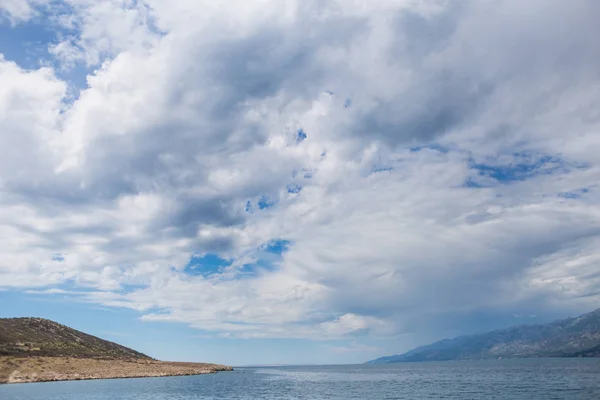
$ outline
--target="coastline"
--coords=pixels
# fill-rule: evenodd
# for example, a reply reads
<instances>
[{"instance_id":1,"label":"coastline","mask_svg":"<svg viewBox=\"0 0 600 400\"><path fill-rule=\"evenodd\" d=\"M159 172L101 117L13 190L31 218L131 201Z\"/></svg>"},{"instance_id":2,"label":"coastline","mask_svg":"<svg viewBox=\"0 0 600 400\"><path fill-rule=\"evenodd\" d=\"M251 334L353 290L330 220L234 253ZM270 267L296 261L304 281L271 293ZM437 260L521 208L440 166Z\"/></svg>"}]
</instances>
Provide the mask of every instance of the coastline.
<instances>
[{"instance_id":1,"label":"coastline","mask_svg":"<svg viewBox=\"0 0 600 400\"><path fill-rule=\"evenodd\" d=\"M14 357L0 356L0 384L44 382L79 380L108 379L179 376L209 374L224 371L230 371L234 369L228 366L215 364L183 362L174 362L151 360L121 359L99 359L64 357Z\"/></svg>"}]
</instances>

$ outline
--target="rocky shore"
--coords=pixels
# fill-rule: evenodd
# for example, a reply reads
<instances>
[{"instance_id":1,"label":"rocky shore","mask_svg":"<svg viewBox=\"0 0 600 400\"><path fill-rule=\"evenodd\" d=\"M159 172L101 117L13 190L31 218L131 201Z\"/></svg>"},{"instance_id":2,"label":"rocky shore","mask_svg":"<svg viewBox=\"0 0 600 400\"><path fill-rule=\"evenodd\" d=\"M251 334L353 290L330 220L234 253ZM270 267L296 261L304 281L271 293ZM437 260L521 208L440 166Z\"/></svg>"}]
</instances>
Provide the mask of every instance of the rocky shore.
<instances>
[{"instance_id":1,"label":"rocky shore","mask_svg":"<svg viewBox=\"0 0 600 400\"><path fill-rule=\"evenodd\" d=\"M175 376L207 374L222 371L232 371L231 367L221 365L201 363L173 362L133 359L129 360L123 359L97 359L66 357L26 357L0 356L0 383L17 383L96 379Z\"/></svg>"}]
</instances>

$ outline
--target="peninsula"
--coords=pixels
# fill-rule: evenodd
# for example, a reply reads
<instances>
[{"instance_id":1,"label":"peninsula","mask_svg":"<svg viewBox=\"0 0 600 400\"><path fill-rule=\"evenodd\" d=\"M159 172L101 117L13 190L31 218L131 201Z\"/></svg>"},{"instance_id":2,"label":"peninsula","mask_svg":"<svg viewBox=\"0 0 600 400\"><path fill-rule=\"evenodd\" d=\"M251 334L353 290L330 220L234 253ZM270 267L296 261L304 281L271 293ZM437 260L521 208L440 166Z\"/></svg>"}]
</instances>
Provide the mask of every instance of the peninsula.
<instances>
[{"instance_id":1,"label":"peninsula","mask_svg":"<svg viewBox=\"0 0 600 400\"><path fill-rule=\"evenodd\" d=\"M171 376L204 374L233 370L229 366L201 363L159 361L129 348L84 333L47 319L37 318L0 318L0 383L16 383L73 380Z\"/></svg>"}]
</instances>

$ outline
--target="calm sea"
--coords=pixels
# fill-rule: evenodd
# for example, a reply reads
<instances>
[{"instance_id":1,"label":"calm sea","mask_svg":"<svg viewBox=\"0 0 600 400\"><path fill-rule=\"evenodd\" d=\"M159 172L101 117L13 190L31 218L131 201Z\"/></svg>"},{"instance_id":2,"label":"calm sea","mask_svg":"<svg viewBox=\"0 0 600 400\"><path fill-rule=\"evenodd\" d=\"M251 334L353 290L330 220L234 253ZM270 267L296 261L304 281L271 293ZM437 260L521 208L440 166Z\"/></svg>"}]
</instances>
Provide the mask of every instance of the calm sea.
<instances>
[{"instance_id":1,"label":"calm sea","mask_svg":"<svg viewBox=\"0 0 600 400\"><path fill-rule=\"evenodd\" d=\"M580 399L593 400L600 399L600 359L539 359L535 360L512 360L374 365L256 368L240 368L235 371L203 376L108 380L0 385L0 400L103 400L128 399L136 400L173 399L179 400L198 399L445 399Z\"/></svg>"}]
</instances>

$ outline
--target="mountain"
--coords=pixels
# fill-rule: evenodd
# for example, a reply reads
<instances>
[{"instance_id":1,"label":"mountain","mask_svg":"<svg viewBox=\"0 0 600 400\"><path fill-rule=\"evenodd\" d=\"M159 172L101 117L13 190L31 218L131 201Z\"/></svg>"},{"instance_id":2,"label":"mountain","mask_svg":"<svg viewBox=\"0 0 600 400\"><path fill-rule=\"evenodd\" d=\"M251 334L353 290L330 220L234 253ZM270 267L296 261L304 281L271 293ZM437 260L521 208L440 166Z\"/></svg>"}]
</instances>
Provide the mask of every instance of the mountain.
<instances>
[{"instance_id":1,"label":"mountain","mask_svg":"<svg viewBox=\"0 0 600 400\"><path fill-rule=\"evenodd\" d=\"M577 317L560 320L546 324L517 326L506 329L496 330L482 334L457 337L453 339L444 339L429 345L416 348L400 355L383 357L367 362L373 364L408 362L508 358L557 357L600 357L600 309L594 311Z\"/></svg>"},{"instance_id":2,"label":"mountain","mask_svg":"<svg viewBox=\"0 0 600 400\"><path fill-rule=\"evenodd\" d=\"M52 321L40 318L0 318L0 383L13 383L70 380L168 376L205 374L220 371L230 371L231 367L221 365L201 363L169 362L155 360L144 354L120 345L76 330Z\"/></svg>"},{"instance_id":3,"label":"mountain","mask_svg":"<svg viewBox=\"0 0 600 400\"><path fill-rule=\"evenodd\" d=\"M146 355L118 344L89 335L50 320L39 318L7 318L0 320L0 355L23 356L51 356L120 359L152 359Z\"/></svg>"}]
</instances>

